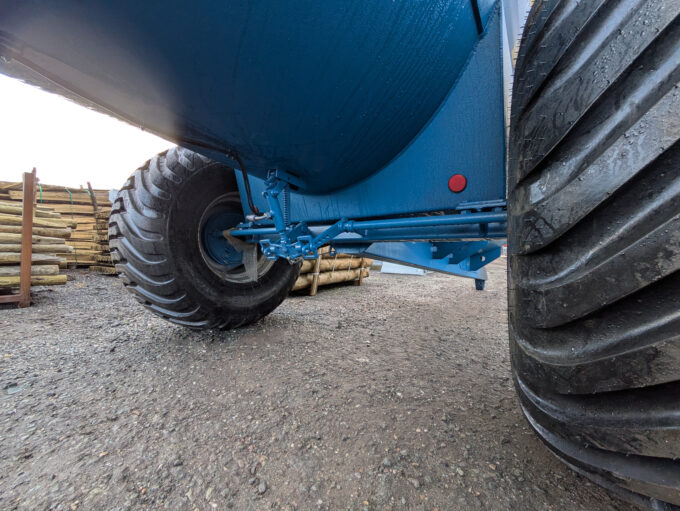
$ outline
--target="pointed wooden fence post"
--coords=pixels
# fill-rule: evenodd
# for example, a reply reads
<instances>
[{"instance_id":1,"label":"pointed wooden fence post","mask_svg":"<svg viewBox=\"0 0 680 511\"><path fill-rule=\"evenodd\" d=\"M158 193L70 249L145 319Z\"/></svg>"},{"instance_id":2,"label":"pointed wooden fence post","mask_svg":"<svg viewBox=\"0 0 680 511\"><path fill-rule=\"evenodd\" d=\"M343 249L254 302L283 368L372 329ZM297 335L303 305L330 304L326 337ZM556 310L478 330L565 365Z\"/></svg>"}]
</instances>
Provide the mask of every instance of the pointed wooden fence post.
<instances>
[{"instance_id":1,"label":"pointed wooden fence post","mask_svg":"<svg viewBox=\"0 0 680 511\"><path fill-rule=\"evenodd\" d=\"M20 279L19 294L0 296L0 303L17 303L20 308L26 307L30 306L31 300L30 292L31 282L32 249L33 231L33 217L35 197L36 169L34 168L32 172L25 172L23 178L23 194L22 213L21 236Z\"/></svg>"}]
</instances>

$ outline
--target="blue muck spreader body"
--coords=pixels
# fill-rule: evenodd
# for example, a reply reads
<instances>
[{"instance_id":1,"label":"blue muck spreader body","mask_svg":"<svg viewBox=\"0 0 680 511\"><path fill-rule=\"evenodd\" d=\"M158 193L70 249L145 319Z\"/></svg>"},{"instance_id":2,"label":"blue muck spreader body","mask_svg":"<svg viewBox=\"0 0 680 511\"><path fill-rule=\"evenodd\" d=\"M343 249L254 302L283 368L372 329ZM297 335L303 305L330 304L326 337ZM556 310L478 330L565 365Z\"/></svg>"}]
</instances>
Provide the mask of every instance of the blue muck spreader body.
<instances>
[{"instance_id":1,"label":"blue muck spreader body","mask_svg":"<svg viewBox=\"0 0 680 511\"><path fill-rule=\"evenodd\" d=\"M233 328L259 320L282 302L296 281L302 259L315 259L322 247L470 278L481 291L487 278L484 266L498 258L507 239L510 342L514 378L523 412L547 446L570 466L636 504L661 510L680 507L680 137L680 3L676 0L536 0L531 8L521 0L345 1L200 0L195 2L72 0L0 1L0 71L128 122L176 143L178 147L155 156L134 172L114 202L109 229L111 254L129 289L149 310L175 323L194 328Z\"/></svg>"}]
</instances>

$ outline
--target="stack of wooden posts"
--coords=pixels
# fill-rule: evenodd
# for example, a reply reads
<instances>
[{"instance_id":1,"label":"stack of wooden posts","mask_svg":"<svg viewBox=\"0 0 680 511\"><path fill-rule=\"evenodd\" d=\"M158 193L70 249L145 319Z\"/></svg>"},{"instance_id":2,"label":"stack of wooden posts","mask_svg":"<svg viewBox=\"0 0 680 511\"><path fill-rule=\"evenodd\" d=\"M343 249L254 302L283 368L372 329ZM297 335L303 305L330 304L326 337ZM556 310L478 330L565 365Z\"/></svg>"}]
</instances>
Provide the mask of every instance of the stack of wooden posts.
<instances>
[{"instance_id":1,"label":"stack of wooden posts","mask_svg":"<svg viewBox=\"0 0 680 511\"><path fill-rule=\"evenodd\" d=\"M98 264L96 256L100 253L100 249L95 240L97 234L95 214L97 210L109 210L111 206L108 195L108 190L97 190L82 188L76 189L39 183L35 194L38 207L49 208L75 224L73 231L65 243L74 249L67 257L67 262L70 267L80 267ZM23 196L21 183L0 182L0 200L11 201L19 204Z\"/></svg>"},{"instance_id":2,"label":"stack of wooden posts","mask_svg":"<svg viewBox=\"0 0 680 511\"><path fill-rule=\"evenodd\" d=\"M95 215L95 234L94 239L97 249L97 253L95 254L96 264L89 267L90 271L105 274L116 275L119 273L116 269L110 255L108 240L108 223L111 209L99 210Z\"/></svg>"},{"instance_id":3,"label":"stack of wooden posts","mask_svg":"<svg viewBox=\"0 0 680 511\"><path fill-rule=\"evenodd\" d=\"M357 285L361 285L362 281L370 275L369 267L374 263L372 259L359 257L348 254L335 253L331 254L327 252L322 254L315 260L305 260L302 264L300 275L293 288L293 292L309 288L311 297L316 295L318 286L344 282L353 282Z\"/></svg>"},{"instance_id":4,"label":"stack of wooden posts","mask_svg":"<svg viewBox=\"0 0 680 511\"><path fill-rule=\"evenodd\" d=\"M10 293L21 285L21 263L23 254L27 270L30 267L30 273L26 273L26 283L30 274L30 285L59 285L67 283L67 275L59 273L61 267L65 267L68 255L72 253L73 248L66 244L66 240L71 236L74 223L50 208L32 205L32 193L28 199L31 203L28 207L21 202L0 199L0 294ZM1 302L17 301L27 305L30 301L30 291L26 291L28 296L21 300L6 299ZM24 234L25 226L30 230L30 234ZM28 174L32 183L34 175ZM27 214L30 222L25 219Z\"/></svg>"}]
</instances>

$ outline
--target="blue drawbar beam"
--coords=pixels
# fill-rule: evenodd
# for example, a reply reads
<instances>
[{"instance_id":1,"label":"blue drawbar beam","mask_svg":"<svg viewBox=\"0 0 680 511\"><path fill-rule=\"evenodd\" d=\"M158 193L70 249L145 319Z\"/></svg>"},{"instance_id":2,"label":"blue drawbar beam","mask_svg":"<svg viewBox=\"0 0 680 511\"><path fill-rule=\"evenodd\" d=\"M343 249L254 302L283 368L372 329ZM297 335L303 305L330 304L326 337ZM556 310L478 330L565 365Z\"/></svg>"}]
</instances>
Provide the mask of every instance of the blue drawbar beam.
<instances>
[{"instance_id":1,"label":"blue drawbar beam","mask_svg":"<svg viewBox=\"0 0 680 511\"><path fill-rule=\"evenodd\" d=\"M345 223L345 232L356 232L364 230L394 228L421 227L431 227L445 225L480 224L486 224L496 222L505 222L507 219L507 212L498 212L444 215L420 217L412 217L391 219L360 221L355 221L351 220Z\"/></svg>"},{"instance_id":2,"label":"blue drawbar beam","mask_svg":"<svg viewBox=\"0 0 680 511\"><path fill-rule=\"evenodd\" d=\"M350 233L356 233L367 230L447 226L473 224L483 224L507 222L507 212L491 212L464 214L458 214L418 217L412 217L359 221L353 220L344 221L341 225L341 232ZM235 229L229 233L233 236L268 236L278 233L275 227L249 228Z\"/></svg>"}]
</instances>

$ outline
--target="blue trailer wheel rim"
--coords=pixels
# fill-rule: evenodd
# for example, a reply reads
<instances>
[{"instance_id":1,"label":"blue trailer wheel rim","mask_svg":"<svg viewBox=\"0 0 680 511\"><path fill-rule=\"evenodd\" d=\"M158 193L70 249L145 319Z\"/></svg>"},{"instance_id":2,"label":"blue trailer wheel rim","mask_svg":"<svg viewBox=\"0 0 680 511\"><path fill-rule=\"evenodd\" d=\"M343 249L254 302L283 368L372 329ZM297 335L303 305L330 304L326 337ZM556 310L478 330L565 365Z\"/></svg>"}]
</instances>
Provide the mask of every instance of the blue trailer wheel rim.
<instances>
[{"instance_id":1,"label":"blue trailer wheel rim","mask_svg":"<svg viewBox=\"0 0 680 511\"><path fill-rule=\"evenodd\" d=\"M243 264L242 257L242 253L235 248L225 237L223 231L235 226L243 220L242 215L236 212L227 210L223 210L211 214L205 222L202 228L201 238L205 253L216 263L226 268L227 270L235 268Z\"/></svg>"}]
</instances>

